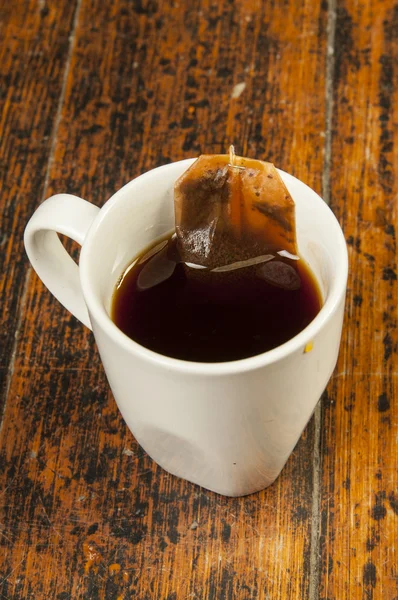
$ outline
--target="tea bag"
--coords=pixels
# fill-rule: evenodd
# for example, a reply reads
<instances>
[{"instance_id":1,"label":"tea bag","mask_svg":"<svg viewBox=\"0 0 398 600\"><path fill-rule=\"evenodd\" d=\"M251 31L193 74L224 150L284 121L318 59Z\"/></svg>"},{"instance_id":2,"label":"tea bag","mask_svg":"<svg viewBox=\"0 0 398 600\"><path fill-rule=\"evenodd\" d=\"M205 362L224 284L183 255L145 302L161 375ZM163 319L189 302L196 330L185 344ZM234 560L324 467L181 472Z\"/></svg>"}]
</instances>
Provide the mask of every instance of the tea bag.
<instances>
[{"instance_id":1,"label":"tea bag","mask_svg":"<svg viewBox=\"0 0 398 600\"><path fill-rule=\"evenodd\" d=\"M197 267L221 270L232 264L244 265L254 259L258 263L273 259L277 252L283 252L288 256L297 254L297 247L295 221L295 205L286 187L273 164L257 160L235 156L232 146L229 155L201 155L176 182L174 195L175 205L176 232L179 250L183 261Z\"/></svg>"}]
</instances>

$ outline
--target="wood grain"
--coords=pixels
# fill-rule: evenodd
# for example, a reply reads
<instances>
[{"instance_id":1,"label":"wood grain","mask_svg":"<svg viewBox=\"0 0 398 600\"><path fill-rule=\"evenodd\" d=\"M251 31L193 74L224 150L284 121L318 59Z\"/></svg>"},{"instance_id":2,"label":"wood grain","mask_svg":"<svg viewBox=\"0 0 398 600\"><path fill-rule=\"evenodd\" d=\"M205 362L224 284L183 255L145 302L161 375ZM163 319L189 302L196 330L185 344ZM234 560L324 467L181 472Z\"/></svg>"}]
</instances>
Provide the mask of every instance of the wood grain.
<instances>
[{"instance_id":1,"label":"wood grain","mask_svg":"<svg viewBox=\"0 0 398 600\"><path fill-rule=\"evenodd\" d=\"M395 233L397 215L398 119L398 5L388 2L359 3L346 0L339 4L337 12L332 160L330 177L333 208L343 225L349 246L350 270L346 320L339 363L325 399L323 420L322 567L321 598L326 600L398 598L398 571L397 548L398 533L397 374L398 369L397 300L397 251Z\"/></svg>"},{"instance_id":2,"label":"wood grain","mask_svg":"<svg viewBox=\"0 0 398 600\"><path fill-rule=\"evenodd\" d=\"M5 598L107 599L239 599L309 598L312 530L314 426L310 424L279 480L268 490L246 498L226 499L166 474L143 453L123 424L107 385L91 334L61 308L34 276L30 281L22 311L16 357L0 441L3 488L0 498L1 546L0 591ZM322 179L325 111L326 6L313 2L285 2L282 12L277 4L243 0L232 3L193 0L188 3L116 0L112 2L82 0L49 177L48 192L69 191L101 205L120 185L148 168L203 152L222 152L233 141L238 152L271 160L320 191Z\"/></svg>"},{"instance_id":3,"label":"wood grain","mask_svg":"<svg viewBox=\"0 0 398 600\"><path fill-rule=\"evenodd\" d=\"M47 166L51 149L55 118L62 86L69 45L69 34L71 30L76 7L76 1L58 2L57 8L32 0L20 0L16 3L0 3L0 30L1 34L0 55L0 187L1 217L0 244L2 271L0 282L1 313L0 322L0 416L3 411L4 393L13 352L17 323L21 312L27 263L23 250L23 230L37 203L42 200Z\"/></svg>"}]
</instances>

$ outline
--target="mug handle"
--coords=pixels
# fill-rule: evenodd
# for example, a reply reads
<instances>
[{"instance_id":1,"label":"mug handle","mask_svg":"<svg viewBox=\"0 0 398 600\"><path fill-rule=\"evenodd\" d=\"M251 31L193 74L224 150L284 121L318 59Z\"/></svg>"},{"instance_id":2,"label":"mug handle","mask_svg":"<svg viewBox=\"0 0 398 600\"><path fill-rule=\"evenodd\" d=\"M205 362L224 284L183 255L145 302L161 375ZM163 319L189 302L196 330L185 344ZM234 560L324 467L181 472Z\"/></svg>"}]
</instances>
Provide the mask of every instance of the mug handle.
<instances>
[{"instance_id":1,"label":"mug handle","mask_svg":"<svg viewBox=\"0 0 398 600\"><path fill-rule=\"evenodd\" d=\"M89 316L81 288L78 265L74 261L66 250L58 237L57 233L67 235L82 246L89 229L100 209L87 201L69 194L57 194L44 201L37 209L30 219L26 227L24 235L25 250L34 269L41 280L62 305L90 329L92 329Z\"/></svg>"}]
</instances>

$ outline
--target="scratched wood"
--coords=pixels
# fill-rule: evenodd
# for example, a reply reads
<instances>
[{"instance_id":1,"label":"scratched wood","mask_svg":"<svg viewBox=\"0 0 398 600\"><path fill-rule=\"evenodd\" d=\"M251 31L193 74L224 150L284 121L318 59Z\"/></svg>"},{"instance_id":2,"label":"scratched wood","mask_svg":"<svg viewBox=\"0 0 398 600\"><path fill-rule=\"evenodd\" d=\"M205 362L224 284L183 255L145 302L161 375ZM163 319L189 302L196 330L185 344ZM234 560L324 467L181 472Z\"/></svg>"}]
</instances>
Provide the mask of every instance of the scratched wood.
<instances>
[{"instance_id":1,"label":"scratched wood","mask_svg":"<svg viewBox=\"0 0 398 600\"><path fill-rule=\"evenodd\" d=\"M334 116L331 175L332 206L342 222L349 246L350 272L345 329L338 367L324 403L322 452L323 458L322 527L321 535L322 555L321 597L326 600L398 598L398 463L397 444L398 424L397 401L398 344L397 325L397 251L395 233L397 218L398 117L396 109L398 98L398 6L391 2L358 3L346 0L338 8L337 17L334 83Z\"/></svg>"},{"instance_id":2,"label":"scratched wood","mask_svg":"<svg viewBox=\"0 0 398 600\"><path fill-rule=\"evenodd\" d=\"M311 540L318 532L312 532L314 427L310 424L278 481L270 489L246 498L227 499L166 474L145 455L123 424L105 380L92 336L49 295L35 275L31 277L21 312L21 323L0 441L1 486L0 505L0 593L6 598L107 599L250 599L309 598L310 588ZM46 192L69 191L100 205L122 184L146 169L203 152L222 152L232 141L240 153L270 159L321 192L325 113L326 6L316 2L286 2L282 11L272 3L243 0L233 3L198 0L187 3L115 0L111 2L81 0L70 63Z\"/></svg>"},{"instance_id":3,"label":"scratched wood","mask_svg":"<svg viewBox=\"0 0 398 600\"><path fill-rule=\"evenodd\" d=\"M53 127L61 90L69 43L68 36L72 25L76 1L63 1L58 3L57 10L35 0L19 0L18 3L2 2L0 8L0 116L0 201L1 205L0 232L1 273L0 284L1 313L0 318L0 415L3 408L4 394L14 341L14 335L21 308L27 264L23 252L23 230L26 222L43 193L46 170L51 146Z\"/></svg>"}]
</instances>

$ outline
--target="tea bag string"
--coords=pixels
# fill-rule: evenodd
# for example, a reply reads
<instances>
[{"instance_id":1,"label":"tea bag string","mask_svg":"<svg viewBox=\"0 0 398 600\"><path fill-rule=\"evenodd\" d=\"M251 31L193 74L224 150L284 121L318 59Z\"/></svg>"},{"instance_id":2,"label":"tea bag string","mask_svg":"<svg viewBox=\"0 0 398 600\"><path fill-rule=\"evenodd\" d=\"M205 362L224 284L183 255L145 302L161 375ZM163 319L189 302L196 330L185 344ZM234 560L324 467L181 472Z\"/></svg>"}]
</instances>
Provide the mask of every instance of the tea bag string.
<instances>
[{"instance_id":1,"label":"tea bag string","mask_svg":"<svg viewBox=\"0 0 398 600\"><path fill-rule=\"evenodd\" d=\"M238 165L235 164L235 153L234 146L232 145L230 145L229 150L229 162L227 166L233 168L241 170L245 170L247 168L246 167Z\"/></svg>"}]
</instances>

